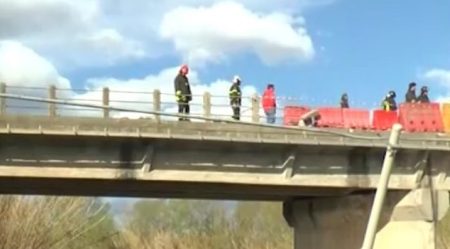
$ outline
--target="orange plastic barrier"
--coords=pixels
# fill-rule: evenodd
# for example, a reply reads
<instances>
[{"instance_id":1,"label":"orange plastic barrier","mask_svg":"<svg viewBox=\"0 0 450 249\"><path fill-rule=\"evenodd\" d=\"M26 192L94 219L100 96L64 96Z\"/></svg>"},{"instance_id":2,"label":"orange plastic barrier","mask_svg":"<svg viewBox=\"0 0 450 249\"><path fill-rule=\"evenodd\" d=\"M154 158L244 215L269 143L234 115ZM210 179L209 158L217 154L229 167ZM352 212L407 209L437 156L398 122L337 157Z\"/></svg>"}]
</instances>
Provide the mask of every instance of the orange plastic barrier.
<instances>
[{"instance_id":1,"label":"orange plastic barrier","mask_svg":"<svg viewBox=\"0 0 450 249\"><path fill-rule=\"evenodd\" d=\"M391 129L394 124L398 122L398 112L394 111L375 110L374 112L373 110L373 120L372 125L375 130L382 130L380 131Z\"/></svg>"},{"instance_id":2,"label":"orange plastic barrier","mask_svg":"<svg viewBox=\"0 0 450 249\"><path fill-rule=\"evenodd\" d=\"M284 125L298 125L301 116L311 110L307 107L299 106L285 106L283 110L284 115L284 119L283 121Z\"/></svg>"},{"instance_id":3,"label":"orange plastic barrier","mask_svg":"<svg viewBox=\"0 0 450 249\"><path fill-rule=\"evenodd\" d=\"M444 103L442 107L442 117L445 130L445 132L450 133L450 103Z\"/></svg>"},{"instance_id":4,"label":"orange plastic barrier","mask_svg":"<svg viewBox=\"0 0 450 249\"><path fill-rule=\"evenodd\" d=\"M362 129L369 129L371 128L370 117L370 111L368 110L360 109L344 108L343 110L342 108L342 113L344 126L345 128Z\"/></svg>"},{"instance_id":5,"label":"orange plastic barrier","mask_svg":"<svg viewBox=\"0 0 450 249\"><path fill-rule=\"evenodd\" d=\"M429 104L401 104L400 107L399 118L400 122L405 130L409 132L444 132L444 127L439 105L438 103L431 103Z\"/></svg>"},{"instance_id":6,"label":"orange plastic barrier","mask_svg":"<svg viewBox=\"0 0 450 249\"><path fill-rule=\"evenodd\" d=\"M344 125L342 112L342 108L318 108L318 113L319 111L320 118L317 123L318 127L342 128Z\"/></svg>"}]
</instances>

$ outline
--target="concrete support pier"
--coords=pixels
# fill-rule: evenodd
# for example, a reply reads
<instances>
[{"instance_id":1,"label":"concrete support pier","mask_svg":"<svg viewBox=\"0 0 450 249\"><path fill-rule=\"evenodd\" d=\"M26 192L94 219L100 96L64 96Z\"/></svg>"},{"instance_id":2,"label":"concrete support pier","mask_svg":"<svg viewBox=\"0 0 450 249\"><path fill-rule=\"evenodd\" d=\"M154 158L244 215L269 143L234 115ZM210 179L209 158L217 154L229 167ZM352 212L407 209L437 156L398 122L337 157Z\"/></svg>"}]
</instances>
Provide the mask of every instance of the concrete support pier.
<instances>
[{"instance_id":1,"label":"concrete support pier","mask_svg":"<svg viewBox=\"0 0 450 249\"><path fill-rule=\"evenodd\" d=\"M429 189L418 189L410 192L397 204L392 213L390 222L378 232L374 248L379 249L409 248L410 249L439 249L436 238L436 222L442 219L446 214L449 207L449 193L446 191L434 191L434 197Z\"/></svg>"},{"instance_id":2,"label":"concrete support pier","mask_svg":"<svg viewBox=\"0 0 450 249\"><path fill-rule=\"evenodd\" d=\"M323 197L303 199L285 202L284 207L284 215L287 221L295 230L294 243L296 249L360 249L362 244L374 196L373 193L362 194L327 198ZM396 191L388 192L380 219L378 231L375 242L374 249L396 249L400 248L417 249L433 249L438 248L435 242L435 224L432 220L441 220L445 215L449 206L449 195L447 191L435 191L433 198L429 189L418 189L410 192L404 191ZM435 203L434 212L431 203Z\"/></svg>"}]
</instances>

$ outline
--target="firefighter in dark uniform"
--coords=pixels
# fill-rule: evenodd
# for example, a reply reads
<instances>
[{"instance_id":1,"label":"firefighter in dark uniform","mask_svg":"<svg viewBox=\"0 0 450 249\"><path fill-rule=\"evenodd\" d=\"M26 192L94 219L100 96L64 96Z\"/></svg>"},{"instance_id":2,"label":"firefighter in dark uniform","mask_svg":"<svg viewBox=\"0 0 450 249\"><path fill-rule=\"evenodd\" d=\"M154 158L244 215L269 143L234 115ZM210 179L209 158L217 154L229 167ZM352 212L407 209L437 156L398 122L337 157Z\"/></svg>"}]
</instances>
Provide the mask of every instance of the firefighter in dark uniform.
<instances>
[{"instance_id":1,"label":"firefighter in dark uniform","mask_svg":"<svg viewBox=\"0 0 450 249\"><path fill-rule=\"evenodd\" d=\"M416 91L416 84L415 82L411 82L408 87L408 90L406 94L405 95L405 102L408 103L413 103L417 102Z\"/></svg>"},{"instance_id":2,"label":"firefighter in dark uniform","mask_svg":"<svg viewBox=\"0 0 450 249\"><path fill-rule=\"evenodd\" d=\"M428 91L429 91L427 86L423 86L421 89L421 92L418 98L418 102L421 103L430 103L429 97L428 95Z\"/></svg>"},{"instance_id":3,"label":"firefighter in dark uniform","mask_svg":"<svg viewBox=\"0 0 450 249\"><path fill-rule=\"evenodd\" d=\"M230 103L233 113L232 119L237 120L237 121L240 120L241 98L241 90L240 88L241 80L239 76L234 76L234 78L231 86L229 92Z\"/></svg>"},{"instance_id":4,"label":"firefighter in dark uniform","mask_svg":"<svg viewBox=\"0 0 450 249\"><path fill-rule=\"evenodd\" d=\"M176 100L178 104L178 113L184 115L189 115L190 112L190 108L189 103L192 99L192 95L188 78L187 76L189 72L189 67L186 65L182 65L177 76L176 77L174 82L175 84L175 90ZM182 121L188 121L190 120L186 117L180 117L179 120Z\"/></svg>"},{"instance_id":5,"label":"firefighter in dark uniform","mask_svg":"<svg viewBox=\"0 0 450 249\"><path fill-rule=\"evenodd\" d=\"M345 93L341 96L341 100L340 104L341 108L349 108L348 94L346 93Z\"/></svg>"},{"instance_id":6,"label":"firefighter in dark uniform","mask_svg":"<svg viewBox=\"0 0 450 249\"><path fill-rule=\"evenodd\" d=\"M388 111L396 111L397 109L397 105L395 100L396 96L396 93L393 91L389 91L389 92L385 98L382 103L382 106L383 110Z\"/></svg>"}]
</instances>

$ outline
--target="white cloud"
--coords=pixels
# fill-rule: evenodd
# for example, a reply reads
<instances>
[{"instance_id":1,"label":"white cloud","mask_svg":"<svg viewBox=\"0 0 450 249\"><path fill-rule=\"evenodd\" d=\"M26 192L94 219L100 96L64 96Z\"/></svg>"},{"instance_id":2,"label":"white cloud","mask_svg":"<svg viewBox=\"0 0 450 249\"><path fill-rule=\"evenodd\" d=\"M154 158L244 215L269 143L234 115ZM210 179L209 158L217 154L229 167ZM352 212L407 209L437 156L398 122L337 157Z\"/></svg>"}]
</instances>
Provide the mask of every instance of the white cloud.
<instances>
[{"instance_id":1,"label":"white cloud","mask_svg":"<svg viewBox=\"0 0 450 249\"><path fill-rule=\"evenodd\" d=\"M25 36L34 35L65 34L68 30L73 31L81 30L87 28L99 14L99 9L98 2L94 0L79 0L75 1L69 0L41 0L37 1L29 0L0 0L0 23L2 23L2 29L0 29L0 38L9 38L12 36L17 36L21 37Z\"/></svg>"},{"instance_id":2,"label":"white cloud","mask_svg":"<svg viewBox=\"0 0 450 249\"><path fill-rule=\"evenodd\" d=\"M0 81L7 85L6 93L9 93L39 97L43 97L48 96L48 86L53 85L60 89L66 89L70 88L70 84L69 80L61 76L53 65L45 58L41 56L31 49L16 41L0 41ZM11 113L28 112L35 114L45 114L47 111L47 105L43 103L39 103L20 100L6 99L7 112ZM70 91L58 91L59 97L66 97L70 95Z\"/></svg>"},{"instance_id":3,"label":"white cloud","mask_svg":"<svg viewBox=\"0 0 450 249\"><path fill-rule=\"evenodd\" d=\"M4 82L7 84L16 86L39 87L54 85L61 88L69 88L70 84L68 80L60 75L55 68L49 61L42 57L34 51L18 42L12 41L0 41L0 82Z\"/></svg>"},{"instance_id":4,"label":"white cloud","mask_svg":"<svg viewBox=\"0 0 450 249\"><path fill-rule=\"evenodd\" d=\"M307 60L312 58L315 52L312 41L306 30L301 24L304 20L279 12L273 12L269 14L262 14L254 12L246 8L241 4L230 1L216 3L210 7L179 7L165 14L160 29L161 36L174 42L176 50L186 55L186 60L198 62L222 60L231 53L235 53L251 51L257 54L267 64L277 63L287 59Z\"/></svg>"},{"instance_id":5,"label":"white cloud","mask_svg":"<svg viewBox=\"0 0 450 249\"><path fill-rule=\"evenodd\" d=\"M55 63L69 67L86 67L121 63L144 58L154 58L172 53L173 47L160 37L161 24L170 25L163 21L164 17L181 9L201 10L201 6L216 6L207 9L211 10L218 6L225 6L222 0L179 0L175 1L117 0L0 0L0 22L3 26L0 30L0 40L18 40L52 59ZM231 15L220 14L231 23L236 23L241 32L249 28L257 28L244 35L220 31L218 36L213 36L210 31L181 37L174 36L173 27L165 33L178 44L179 52L189 52L191 57L203 60L224 55L217 52L221 49L230 52L248 49L267 62L272 62L284 59L291 54L298 58L310 58L313 54L312 44L304 26L304 18L299 15L303 9L331 3L335 0L264 0L235 0L238 12ZM201 48L194 45L200 38L193 35L205 35L208 41L200 44ZM213 18L213 23L208 26L213 29L213 25L220 25L217 18ZM179 40L184 37L190 39L185 46ZM192 21L182 24L193 25ZM268 29L265 35L262 29ZM216 45L211 43L219 40ZM207 24L212 20L205 20ZM244 21L242 28L240 21Z\"/></svg>"},{"instance_id":6,"label":"white cloud","mask_svg":"<svg viewBox=\"0 0 450 249\"><path fill-rule=\"evenodd\" d=\"M3 26L0 30L0 40L17 40L44 53L60 63L64 63L73 66L90 66L101 65L106 63L111 64L130 59L139 59L147 56L141 43L118 30L109 26L108 21L104 14L104 7L99 0L40 0L36 1L26 0L0 0L0 22Z\"/></svg>"},{"instance_id":7,"label":"white cloud","mask_svg":"<svg viewBox=\"0 0 450 249\"><path fill-rule=\"evenodd\" d=\"M162 112L177 113L177 107L174 96L174 79L178 71L179 67L172 67L161 70L158 74L150 74L143 78L122 79L108 78L98 78L90 79L86 82L85 93L57 90L57 98L73 99L77 102L102 105L102 87L108 87L111 91L110 96L111 106L120 107L149 111L153 108L153 97L152 92L156 89L161 90ZM7 92L40 97L46 97L48 85L54 85L59 89L70 89L71 85L69 80L60 75L56 68L45 58L41 56L31 49L15 41L2 41L0 45L0 82L4 82L10 87L25 87L42 88L37 91L7 88ZM201 83L196 70L191 70L189 76L193 93L192 114L203 115L203 93L208 92L214 96L211 100L213 105L212 112L222 118L231 116L228 95L231 80L219 79L209 84ZM41 109L30 109L35 113L45 113L48 105L24 101L7 101L15 106L14 111L24 111L19 106L33 106ZM79 108L70 107L62 114L69 115L101 115L101 111L89 112L84 111ZM138 113L121 113L113 112L113 116L136 118L146 116ZM250 96L257 91L252 85L243 85L243 96ZM250 115L250 99L246 98L243 102L243 115Z\"/></svg>"},{"instance_id":8,"label":"white cloud","mask_svg":"<svg viewBox=\"0 0 450 249\"><path fill-rule=\"evenodd\" d=\"M449 88L450 88L450 70L438 69L434 69L427 71L425 74L425 78L435 81L440 84Z\"/></svg>"},{"instance_id":9,"label":"white cloud","mask_svg":"<svg viewBox=\"0 0 450 249\"><path fill-rule=\"evenodd\" d=\"M142 58L146 56L146 52L143 46L140 42L125 38L117 30L113 29L102 29L93 34L84 36L85 37L80 38L82 43L85 47L90 49L95 52L99 51L101 53L98 55L105 55L113 61L118 60L122 58Z\"/></svg>"},{"instance_id":10,"label":"white cloud","mask_svg":"<svg viewBox=\"0 0 450 249\"><path fill-rule=\"evenodd\" d=\"M439 102L450 101L450 70L440 69L432 69L424 73L424 78L433 82L439 84L447 89L447 93L439 95L437 99Z\"/></svg>"}]
</instances>

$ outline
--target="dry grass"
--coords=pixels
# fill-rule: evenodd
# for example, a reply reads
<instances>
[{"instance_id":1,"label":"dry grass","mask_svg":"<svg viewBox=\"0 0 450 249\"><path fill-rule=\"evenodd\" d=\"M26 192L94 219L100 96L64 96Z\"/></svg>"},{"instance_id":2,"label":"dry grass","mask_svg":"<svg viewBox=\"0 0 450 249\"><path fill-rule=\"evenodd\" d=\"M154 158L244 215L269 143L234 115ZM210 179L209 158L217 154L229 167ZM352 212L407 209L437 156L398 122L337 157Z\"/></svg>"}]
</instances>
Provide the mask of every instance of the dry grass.
<instances>
[{"instance_id":1,"label":"dry grass","mask_svg":"<svg viewBox=\"0 0 450 249\"><path fill-rule=\"evenodd\" d=\"M105 219L99 214L104 207L98 205L94 200L85 198L43 197L25 197L9 196L0 198L0 248L9 249L38 249L67 248L73 247L77 244L79 239L89 233Z\"/></svg>"},{"instance_id":2,"label":"dry grass","mask_svg":"<svg viewBox=\"0 0 450 249\"><path fill-rule=\"evenodd\" d=\"M206 235L180 235L169 232L160 231L146 237L140 236L130 231L124 231L122 234L122 244L123 248L138 249L208 249L212 248L219 249L271 249L275 248L280 249L291 249L293 246L291 241L286 240L282 242L271 242L255 240L254 238L246 238L242 235L240 239L228 237L225 233L223 236L212 235L214 236ZM280 236L275 234L274 233L273 237Z\"/></svg>"},{"instance_id":3,"label":"dry grass","mask_svg":"<svg viewBox=\"0 0 450 249\"><path fill-rule=\"evenodd\" d=\"M162 205L158 202L144 202L136 205L122 234L123 248L162 249L267 249L277 248L278 249L293 248L292 230L287 225L282 216L281 205L276 203L266 203L244 202L240 203L227 213L221 205L217 206L207 201L192 201L180 203L176 201L171 203L167 202Z\"/></svg>"},{"instance_id":4,"label":"dry grass","mask_svg":"<svg viewBox=\"0 0 450 249\"><path fill-rule=\"evenodd\" d=\"M91 198L29 197L8 196L0 198L0 249L57 249L61 248L78 249L232 249L289 249L293 247L292 229L288 228L281 216L281 205L271 203L240 203L233 209L232 213L227 213L223 206L214 204L210 202L139 202L125 220L125 225L118 232L116 226L111 221L111 216L104 204ZM439 229L437 238L440 248L450 248L450 212L439 224Z\"/></svg>"},{"instance_id":5,"label":"dry grass","mask_svg":"<svg viewBox=\"0 0 450 249\"><path fill-rule=\"evenodd\" d=\"M239 205L233 215L227 215L223 206L206 202L170 202L166 205L161 202L152 202L150 206L143 205L141 209L135 211L129 216L125 226L119 232L113 222L105 222L113 217L106 211L105 205L91 198L48 197L30 197L8 196L0 198L0 249L57 249L61 248L78 249L205 249L209 248L222 249L247 249L292 248L292 237L282 218L278 220L273 218L281 215L281 211L269 205L261 210L252 210L265 206L260 204ZM251 216L249 212L262 214L262 216Z\"/></svg>"}]
</instances>

